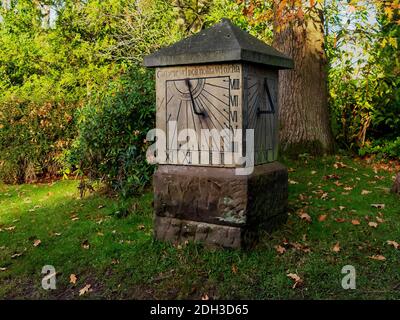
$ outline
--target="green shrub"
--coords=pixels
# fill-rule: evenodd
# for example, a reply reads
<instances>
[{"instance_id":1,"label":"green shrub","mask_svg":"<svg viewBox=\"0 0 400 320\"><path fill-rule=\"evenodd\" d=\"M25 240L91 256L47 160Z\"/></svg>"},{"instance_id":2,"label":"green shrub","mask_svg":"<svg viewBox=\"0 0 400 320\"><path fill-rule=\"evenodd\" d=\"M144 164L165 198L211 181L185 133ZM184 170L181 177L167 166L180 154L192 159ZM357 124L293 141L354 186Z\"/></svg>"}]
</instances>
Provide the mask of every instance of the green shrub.
<instances>
[{"instance_id":1,"label":"green shrub","mask_svg":"<svg viewBox=\"0 0 400 320\"><path fill-rule=\"evenodd\" d=\"M61 102L47 102L42 104L38 104L30 101L13 101L0 103L0 180L7 183L16 183L31 182L39 178L52 177L58 173L59 169L59 165L56 159L62 152L65 148L69 147L73 137L74 129L74 121L72 115L74 111L74 106Z\"/></svg>"},{"instance_id":2,"label":"green shrub","mask_svg":"<svg viewBox=\"0 0 400 320\"><path fill-rule=\"evenodd\" d=\"M148 130L154 127L155 99L153 72L135 67L128 73L110 84L107 92L99 94L91 99L88 104L78 111L78 136L73 145L72 149L65 155L70 167L76 167L79 171L90 179L103 182L111 189L124 197L141 191L151 178L153 167L146 162L146 151L149 143L145 140Z\"/></svg>"}]
</instances>

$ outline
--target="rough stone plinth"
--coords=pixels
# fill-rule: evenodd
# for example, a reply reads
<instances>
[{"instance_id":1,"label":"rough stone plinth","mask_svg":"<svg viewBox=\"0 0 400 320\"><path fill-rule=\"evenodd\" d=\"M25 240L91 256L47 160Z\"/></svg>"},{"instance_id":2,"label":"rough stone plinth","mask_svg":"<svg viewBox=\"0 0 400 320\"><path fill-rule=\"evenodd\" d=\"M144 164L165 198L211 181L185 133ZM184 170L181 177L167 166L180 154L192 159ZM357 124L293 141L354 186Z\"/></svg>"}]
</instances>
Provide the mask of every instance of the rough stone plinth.
<instances>
[{"instance_id":1,"label":"rough stone plinth","mask_svg":"<svg viewBox=\"0 0 400 320\"><path fill-rule=\"evenodd\" d=\"M160 165L154 176L154 183L155 237L160 240L176 242L182 242L188 240L202 242L209 245L236 248L248 246L252 243L261 229L270 231L287 219L288 178L287 170L282 164L275 162L256 166L253 173L247 176L241 176L235 175L235 168L227 168Z\"/></svg>"}]
</instances>

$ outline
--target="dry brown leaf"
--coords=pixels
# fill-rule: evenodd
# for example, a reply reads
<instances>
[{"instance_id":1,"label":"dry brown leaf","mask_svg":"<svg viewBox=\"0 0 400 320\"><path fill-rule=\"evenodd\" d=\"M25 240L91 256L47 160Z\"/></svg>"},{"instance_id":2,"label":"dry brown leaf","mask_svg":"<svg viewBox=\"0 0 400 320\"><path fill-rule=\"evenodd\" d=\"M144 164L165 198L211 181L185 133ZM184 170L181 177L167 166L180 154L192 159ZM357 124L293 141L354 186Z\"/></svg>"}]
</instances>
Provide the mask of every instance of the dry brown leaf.
<instances>
[{"instance_id":1,"label":"dry brown leaf","mask_svg":"<svg viewBox=\"0 0 400 320\"><path fill-rule=\"evenodd\" d=\"M101 209L105 207L105 205L100 205L99 204L98 209Z\"/></svg>"},{"instance_id":2,"label":"dry brown leaf","mask_svg":"<svg viewBox=\"0 0 400 320\"><path fill-rule=\"evenodd\" d=\"M348 167L347 165L342 162L338 162L334 163L333 167L337 169L340 168L344 168Z\"/></svg>"},{"instance_id":3,"label":"dry brown leaf","mask_svg":"<svg viewBox=\"0 0 400 320\"><path fill-rule=\"evenodd\" d=\"M275 247L276 251L280 254L282 254L286 252L286 250L283 246L279 245L278 245L276 246Z\"/></svg>"},{"instance_id":4,"label":"dry brown leaf","mask_svg":"<svg viewBox=\"0 0 400 320\"><path fill-rule=\"evenodd\" d=\"M70 277L70 283L75 284L76 284L77 278L75 274L71 274Z\"/></svg>"},{"instance_id":5,"label":"dry brown leaf","mask_svg":"<svg viewBox=\"0 0 400 320\"><path fill-rule=\"evenodd\" d=\"M353 190L353 187L347 186L345 186L344 189L345 191L349 191Z\"/></svg>"},{"instance_id":6,"label":"dry brown leaf","mask_svg":"<svg viewBox=\"0 0 400 320\"><path fill-rule=\"evenodd\" d=\"M81 296L92 291L90 288L91 288L91 285L90 284L86 284L83 288L79 290L79 296Z\"/></svg>"},{"instance_id":7,"label":"dry brown leaf","mask_svg":"<svg viewBox=\"0 0 400 320\"><path fill-rule=\"evenodd\" d=\"M354 219L350 222L354 225L360 225L360 221L356 219Z\"/></svg>"},{"instance_id":8,"label":"dry brown leaf","mask_svg":"<svg viewBox=\"0 0 400 320\"><path fill-rule=\"evenodd\" d=\"M339 206L339 210L342 211L347 207L341 206Z\"/></svg>"},{"instance_id":9,"label":"dry brown leaf","mask_svg":"<svg viewBox=\"0 0 400 320\"><path fill-rule=\"evenodd\" d=\"M366 195L372 193L372 191L364 190L362 190L361 195Z\"/></svg>"},{"instance_id":10,"label":"dry brown leaf","mask_svg":"<svg viewBox=\"0 0 400 320\"><path fill-rule=\"evenodd\" d=\"M201 298L201 300L209 300L209 296L206 294L204 294Z\"/></svg>"},{"instance_id":11,"label":"dry brown leaf","mask_svg":"<svg viewBox=\"0 0 400 320\"><path fill-rule=\"evenodd\" d=\"M346 219L342 218L336 218L335 221L339 223L342 223L346 221Z\"/></svg>"},{"instance_id":12,"label":"dry brown leaf","mask_svg":"<svg viewBox=\"0 0 400 320\"><path fill-rule=\"evenodd\" d=\"M369 258L374 260L383 261L387 259L382 255L372 255L374 256L369 256Z\"/></svg>"},{"instance_id":13,"label":"dry brown leaf","mask_svg":"<svg viewBox=\"0 0 400 320\"><path fill-rule=\"evenodd\" d=\"M344 185L342 184L344 183L342 183L337 180L333 183L337 186L339 187Z\"/></svg>"},{"instance_id":14,"label":"dry brown leaf","mask_svg":"<svg viewBox=\"0 0 400 320\"><path fill-rule=\"evenodd\" d=\"M368 224L370 227L377 228L378 224L379 223L373 222L369 222Z\"/></svg>"},{"instance_id":15,"label":"dry brown leaf","mask_svg":"<svg viewBox=\"0 0 400 320\"><path fill-rule=\"evenodd\" d=\"M376 217L376 219L379 223L383 223L384 221L385 220L379 217Z\"/></svg>"},{"instance_id":16,"label":"dry brown leaf","mask_svg":"<svg viewBox=\"0 0 400 320\"><path fill-rule=\"evenodd\" d=\"M318 219L319 222L322 222L326 220L327 216L325 213L324 215L320 215Z\"/></svg>"},{"instance_id":17,"label":"dry brown leaf","mask_svg":"<svg viewBox=\"0 0 400 320\"><path fill-rule=\"evenodd\" d=\"M288 180L289 184L296 185L294 184L298 184L298 182L290 179Z\"/></svg>"},{"instance_id":18,"label":"dry brown leaf","mask_svg":"<svg viewBox=\"0 0 400 320\"><path fill-rule=\"evenodd\" d=\"M145 225L141 224L139 225L138 225L137 229L140 230L144 230L145 229Z\"/></svg>"},{"instance_id":19,"label":"dry brown leaf","mask_svg":"<svg viewBox=\"0 0 400 320\"><path fill-rule=\"evenodd\" d=\"M306 214L308 213L303 212L301 213L300 213L299 217L303 220L304 220L310 223L312 222L312 220L310 216L311 215Z\"/></svg>"},{"instance_id":20,"label":"dry brown leaf","mask_svg":"<svg viewBox=\"0 0 400 320\"><path fill-rule=\"evenodd\" d=\"M35 246L36 247L40 245L41 244L41 240L40 239L36 239L35 241L34 239L33 246Z\"/></svg>"},{"instance_id":21,"label":"dry brown leaf","mask_svg":"<svg viewBox=\"0 0 400 320\"><path fill-rule=\"evenodd\" d=\"M340 247L340 243L338 242L333 246L332 251L337 252L339 252L341 248Z\"/></svg>"},{"instance_id":22,"label":"dry brown leaf","mask_svg":"<svg viewBox=\"0 0 400 320\"><path fill-rule=\"evenodd\" d=\"M328 197L328 192L327 194L326 192L322 194L321 198L322 200L326 200Z\"/></svg>"},{"instance_id":23,"label":"dry brown leaf","mask_svg":"<svg viewBox=\"0 0 400 320\"><path fill-rule=\"evenodd\" d=\"M232 273L237 274L238 270L237 266L234 264L232 266Z\"/></svg>"},{"instance_id":24,"label":"dry brown leaf","mask_svg":"<svg viewBox=\"0 0 400 320\"><path fill-rule=\"evenodd\" d=\"M388 244L392 246L396 249L398 249L400 245L396 241L388 240L387 243Z\"/></svg>"},{"instance_id":25,"label":"dry brown leaf","mask_svg":"<svg viewBox=\"0 0 400 320\"><path fill-rule=\"evenodd\" d=\"M385 208L385 204L371 204L371 208L372 207L379 209L384 209Z\"/></svg>"},{"instance_id":26,"label":"dry brown leaf","mask_svg":"<svg viewBox=\"0 0 400 320\"><path fill-rule=\"evenodd\" d=\"M17 226L12 226L10 227L4 228L4 230L11 231L15 229L16 227Z\"/></svg>"},{"instance_id":27,"label":"dry brown leaf","mask_svg":"<svg viewBox=\"0 0 400 320\"><path fill-rule=\"evenodd\" d=\"M86 250L90 248L89 241L88 240L84 240L81 245L82 247L82 248L86 249Z\"/></svg>"},{"instance_id":28,"label":"dry brown leaf","mask_svg":"<svg viewBox=\"0 0 400 320\"><path fill-rule=\"evenodd\" d=\"M294 273L291 273L287 274L287 276L288 277L294 281L294 285L292 287L293 289L297 287L302 285L303 284L303 280L296 274Z\"/></svg>"}]
</instances>

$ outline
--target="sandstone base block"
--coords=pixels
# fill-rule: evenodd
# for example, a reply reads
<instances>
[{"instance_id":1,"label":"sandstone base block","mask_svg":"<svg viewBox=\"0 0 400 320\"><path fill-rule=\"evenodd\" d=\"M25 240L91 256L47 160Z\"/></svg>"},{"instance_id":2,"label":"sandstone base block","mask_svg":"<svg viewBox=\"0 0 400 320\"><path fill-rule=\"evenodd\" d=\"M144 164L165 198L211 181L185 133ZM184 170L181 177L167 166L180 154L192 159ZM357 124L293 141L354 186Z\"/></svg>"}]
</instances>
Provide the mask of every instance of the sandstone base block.
<instances>
[{"instance_id":1,"label":"sandstone base block","mask_svg":"<svg viewBox=\"0 0 400 320\"><path fill-rule=\"evenodd\" d=\"M288 176L287 169L279 162L255 166L253 173L247 176L235 175L235 168L198 167L194 166L160 165L154 175L153 182L154 187L155 239L177 243L188 241L200 242L207 245L231 248L238 248L250 246L257 238L261 230L271 231L287 220Z\"/></svg>"}]
</instances>

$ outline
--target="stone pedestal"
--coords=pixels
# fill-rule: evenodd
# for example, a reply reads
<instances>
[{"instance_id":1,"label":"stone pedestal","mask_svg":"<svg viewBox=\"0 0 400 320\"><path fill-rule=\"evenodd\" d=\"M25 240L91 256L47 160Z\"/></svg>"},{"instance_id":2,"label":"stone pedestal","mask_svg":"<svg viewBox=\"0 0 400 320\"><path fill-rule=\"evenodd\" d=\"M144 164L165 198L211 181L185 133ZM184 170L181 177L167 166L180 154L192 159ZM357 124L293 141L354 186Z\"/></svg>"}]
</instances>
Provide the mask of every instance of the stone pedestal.
<instances>
[{"instance_id":1,"label":"stone pedestal","mask_svg":"<svg viewBox=\"0 0 400 320\"><path fill-rule=\"evenodd\" d=\"M255 166L253 173L248 176L241 176L235 175L235 168L202 167L171 165L159 165L153 179L154 184L155 238L159 240L175 242L194 241L202 242L206 245L234 248L246 247L252 244L257 238L259 231L263 229L269 231L273 230L276 226L286 221L287 217L288 176L286 167L277 162Z\"/></svg>"}]
</instances>

